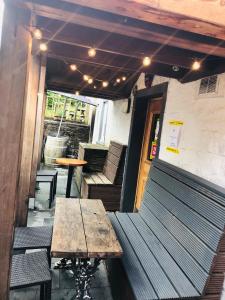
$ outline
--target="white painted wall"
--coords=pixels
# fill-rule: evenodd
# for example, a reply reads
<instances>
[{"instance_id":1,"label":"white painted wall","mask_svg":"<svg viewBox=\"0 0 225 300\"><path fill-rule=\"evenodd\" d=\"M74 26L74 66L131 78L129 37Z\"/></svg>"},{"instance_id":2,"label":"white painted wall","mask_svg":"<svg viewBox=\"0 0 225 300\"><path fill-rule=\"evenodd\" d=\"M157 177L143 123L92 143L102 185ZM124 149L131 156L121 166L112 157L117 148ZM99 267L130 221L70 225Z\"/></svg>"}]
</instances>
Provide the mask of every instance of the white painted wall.
<instances>
[{"instance_id":1,"label":"white painted wall","mask_svg":"<svg viewBox=\"0 0 225 300\"><path fill-rule=\"evenodd\" d=\"M119 142L123 144L128 144L128 140L130 128L131 119L132 105L129 113L126 113L127 109L128 101L127 99L122 99L124 100L110 101L112 102L109 109L108 116L108 120L107 143L109 144L111 139Z\"/></svg>"},{"instance_id":2,"label":"white painted wall","mask_svg":"<svg viewBox=\"0 0 225 300\"><path fill-rule=\"evenodd\" d=\"M124 144L128 144L131 120L133 105L133 97L131 94L131 106L130 111L129 113L125 113L127 106L128 100L126 99L121 100L113 101L109 109L108 118L107 129L108 127L107 134L107 143L109 144L110 140L115 140L119 142ZM139 78L136 84L138 89L142 89L145 88L144 77L144 73L142 73Z\"/></svg>"},{"instance_id":3,"label":"white painted wall","mask_svg":"<svg viewBox=\"0 0 225 300\"><path fill-rule=\"evenodd\" d=\"M174 79L168 79L156 77L153 84L161 83L164 81L169 81L167 101L164 118L159 158L181 168L208 180L225 188L225 73L219 76L219 86L218 95L212 96L197 97L197 92L200 82L199 80L191 83L183 84ZM182 130L179 149L181 154L170 153L166 149L169 132L169 128L168 121L176 119L184 122Z\"/></svg>"}]
</instances>

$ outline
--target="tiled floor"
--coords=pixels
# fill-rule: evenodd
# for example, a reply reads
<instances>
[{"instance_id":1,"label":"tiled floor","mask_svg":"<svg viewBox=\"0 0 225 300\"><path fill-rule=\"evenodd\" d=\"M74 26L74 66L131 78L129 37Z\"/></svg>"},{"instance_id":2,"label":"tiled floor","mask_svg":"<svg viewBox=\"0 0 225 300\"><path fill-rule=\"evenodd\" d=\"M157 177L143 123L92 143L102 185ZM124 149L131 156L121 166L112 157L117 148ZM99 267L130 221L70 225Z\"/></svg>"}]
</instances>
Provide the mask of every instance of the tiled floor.
<instances>
[{"instance_id":1,"label":"tiled floor","mask_svg":"<svg viewBox=\"0 0 225 300\"><path fill-rule=\"evenodd\" d=\"M53 224L54 216L54 203L52 208L50 211L48 207L49 185L45 183L40 183L38 191L37 189L35 204L36 210L29 210L28 221L28 226L34 226L49 225ZM52 300L64 300L71 299L74 294L74 279L68 271L62 270L55 270L52 268ZM101 263L99 269L96 273L93 282L91 290L92 295L94 300L112 300L110 288L104 263ZM11 292L10 300L39 300L39 288L35 287L24 289ZM57 192L57 196L63 196L64 198L66 188L67 174L67 169L58 169L59 172L58 177ZM77 197L78 193L74 183L73 183L71 191L71 197ZM59 259L52 259L52 266L53 268L54 263ZM31 200L30 207L35 206Z\"/></svg>"}]
</instances>

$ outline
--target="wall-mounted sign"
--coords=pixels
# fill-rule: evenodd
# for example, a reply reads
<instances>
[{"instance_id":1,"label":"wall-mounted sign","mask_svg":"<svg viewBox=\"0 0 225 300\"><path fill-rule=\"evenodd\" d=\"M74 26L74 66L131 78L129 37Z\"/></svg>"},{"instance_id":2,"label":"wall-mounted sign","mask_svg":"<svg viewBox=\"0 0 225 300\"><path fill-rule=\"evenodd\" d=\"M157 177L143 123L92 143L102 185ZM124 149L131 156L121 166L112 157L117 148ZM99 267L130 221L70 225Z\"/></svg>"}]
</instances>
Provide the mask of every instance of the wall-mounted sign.
<instances>
[{"instance_id":1,"label":"wall-mounted sign","mask_svg":"<svg viewBox=\"0 0 225 300\"><path fill-rule=\"evenodd\" d=\"M174 153L179 154L179 146L181 134L183 123L184 122L176 120L172 120L170 121L169 122L169 127L170 127L167 144L166 150Z\"/></svg>"}]
</instances>

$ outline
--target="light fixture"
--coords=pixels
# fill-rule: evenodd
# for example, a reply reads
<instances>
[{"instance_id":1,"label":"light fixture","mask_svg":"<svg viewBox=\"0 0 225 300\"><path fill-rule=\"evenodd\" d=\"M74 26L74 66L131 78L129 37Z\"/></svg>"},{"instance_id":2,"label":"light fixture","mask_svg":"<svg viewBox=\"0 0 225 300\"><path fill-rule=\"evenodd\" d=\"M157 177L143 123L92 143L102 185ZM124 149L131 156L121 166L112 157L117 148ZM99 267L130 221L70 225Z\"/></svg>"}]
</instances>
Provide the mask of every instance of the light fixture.
<instances>
[{"instance_id":1,"label":"light fixture","mask_svg":"<svg viewBox=\"0 0 225 300\"><path fill-rule=\"evenodd\" d=\"M180 70L179 66L175 65L173 67L172 65L172 69L174 72L178 72Z\"/></svg>"},{"instance_id":2,"label":"light fixture","mask_svg":"<svg viewBox=\"0 0 225 300\"><path fill-rule=\"evenodd\" d=\"M126 76L123 76L122 79L124 81L126 81Z\"/></svg>"},{"instance_id":3,"label":"light fixture","mask_svg":"<svg viewBox=\"0 0 225 300\"><path fill-rule=\"evenodd\" d=\"M94 89L97 89L96 85L94 85Z\"/></svg>"},{"instance_id":4,"label":"light fixture","mask_svg":"<svg viewBox=\"0 0 225 300\"><path fill-rule=\"evenodd\" d=\"M146 56L146 57L143 58L143 66L146 67L150 65L151 63L151 58Z\"/></svg>"},{"instance_id":5,"label":"light fixture","mask_svg":"<svg viewBox=\"0 0 225 300\"><path fill-rule=\"evenodd\" d=\"M85 74L83 76L83 80L86 81L90 80L89 79L89 76Z\"/></svg>"},{"instance_id":6,"label":"light fixture","mask_svg":"<svg viewBox=\"0 0 225 300\"><path fill-rule=\"evenodd\" d=\"M117 83L120 83L121 81L120 77L119 79L118 77L116 80Z\"/></svg>"},{"instance_id":7,"label":"light fixture","mask_svg":"<svg viewBox=\"0 0 225 300\"><path fill-rule=\"evenodd\" d=\"M196 71L200 69L201 68L201 64L200 61L196 60L195 60L192 65L192 67L191 67L193 71Z\"/></svg>"},{"instance_id":8,"label":"light fixture","mask_svg":"<svg viewBox=\"0 0 225 300\"><path fill-rule=\"evenodd\" d=\"M33 37L38 40L41 40L43 35L42 36L42 31L40 30L41 29L35 28L33 32Z\"/></svg>"},{"instance_id":9,"label":"light fixture","mask_svg":"<svg viewBox=\"0 0 225 300\"><path fill-rule=\"evenodd\" d=\"M107 87L109 83L107 82L109 81L103 81L102 84L103 87Z\"/></svg>"},{"instance_id":10,"label":"light fixture","mask_svg":"<svg viewBox=\"0 0 225 300\"><path fill-rule=\"evenodd\" d=\"M81 95L80 94L79 91L76 91L75 94L77 96Z\"/></svg>"},{"instance_id":11,"label":"light fixture","mask_svg":"<svg viewBox=\"0 0 225 300\"><path fill-rule=\"evenodd\" d=\"M76 71L77 70L77 66L75 64L71 64L70 67L71 71Z\"/></svg>"},{"instance_id":12,"label":"light fixture","mask_svg":"<svg viewBox=\"0 0 225 300\"><path fill-rule=\"evenodd\" d=\"M91 78L88 79L88 84L92 84L93 83L93 79Z\"/></svg>"},{"instance_id":13,"label":"light fixture","mask_svg":"<svg viewBox=\"0 0 225 300\"><path fill-rule=\"evenodd\" d=\"M96 49L94 48L90 48L88 51L88 56L91 57L95 57L96 55Z\"/></svg>"},{"instance_id":14,"label":"light fixture","mask_svg":"<svg viewBox=\"0 0 225 300\"><path fill-rule=\"evenodd\" d=\"M43 52L46 52L48 49L48 47L46 43L42 43L39 45L39 49Z\"/></svg>"}]
</instances>

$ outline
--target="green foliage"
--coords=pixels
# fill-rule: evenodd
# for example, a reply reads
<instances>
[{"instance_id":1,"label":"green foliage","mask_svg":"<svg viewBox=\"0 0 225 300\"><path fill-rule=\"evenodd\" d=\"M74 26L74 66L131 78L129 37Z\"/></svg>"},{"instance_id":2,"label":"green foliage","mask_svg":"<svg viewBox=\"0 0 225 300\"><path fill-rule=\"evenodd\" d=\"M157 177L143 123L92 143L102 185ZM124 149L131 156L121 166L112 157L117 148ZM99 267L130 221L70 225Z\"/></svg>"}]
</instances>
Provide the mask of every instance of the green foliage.
<instances>
[{"instance_id":1,"label":"green foliage","mask_svg":"<svg viewBox=\"0 0 225 300\"><path fill-rule=\"evenodd\" d=\"M47 91L47 97L45 113L45 118L51 118L56 119L61 118L64 109L65 101L66 99L66 104L65 108L64 119L71 121L74 121L87 124L88 120L88 118L89 104L87 104L79 100L55 93L51 91Z\"/></svg>"}]
</instances>

